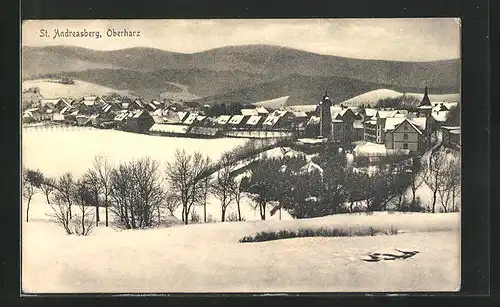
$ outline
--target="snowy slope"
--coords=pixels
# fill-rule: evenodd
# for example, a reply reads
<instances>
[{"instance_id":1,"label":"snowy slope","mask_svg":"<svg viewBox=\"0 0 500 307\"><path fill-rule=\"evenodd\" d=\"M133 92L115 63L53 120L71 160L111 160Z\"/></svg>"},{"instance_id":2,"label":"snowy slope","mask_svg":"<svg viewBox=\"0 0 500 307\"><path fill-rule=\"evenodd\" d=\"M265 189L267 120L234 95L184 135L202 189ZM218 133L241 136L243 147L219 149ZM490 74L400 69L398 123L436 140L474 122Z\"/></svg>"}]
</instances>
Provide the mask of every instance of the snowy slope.
<instances>
[{"instance_id":1,"label":"snowy slope","mask_svg":"<svg viewBox=\"0 0 500 307\"><path fill-rule=\"evenodd\" d=\"M362 104L375 104L378 100L386 98L396 98L402 96L403 94L399 92L387 89L380 89L367 92L349 99L342 102L345 106L358 106Z\"/></svg>"},{"instance_id":2,"label":"snowy slope","mask_svg":"<svg viewBox=\"0 0 500 307\"><path fill-rule=\"evenodd\" d=\"M367 92L349 99L342 102L345 106L358 106L362 104L369 104L373 106L376 102L382 99L389 98L397 98L403 96L403 93L388 89L380 89ZM429 98L432 102L437 101L456 102L460 102L460 94L429 94ZM416 98L420 100L423 98L423 93L406 93L407 96L411 96Z\"/></svg>"},{"instance_id":3,"label":"snowy slope","mask_svg":"<svg viewBox=\"0 0 500 307\"><path fill-rule=\"evenodd\" d=\"M114 92L126 96L131 94L128 91L118 90L92 83L86 82L79 80L74 80L76 84L70 85L64 84L39 79L22 82L22 88L25 89L32 87L40 87L40 92L45 99L54 98L59 98L63 97L72 98L80 98L84 96L96 95L98 96L107 95Z\"/></svg>"},{"instance_id":4,"label":"snowy slope","mask_svg":"<svg viewBox=\"0 0 500 307\"><path fill-rule=\"evenodd\" d=\"M458 289L460 280L459 227L459 214L392 214L382 213L332 216L305 220L203 224L144 230L117 231L110 228L99 227L88 237L68 236L43 215L43 206L39 205L33 212L34 218L28 223L22 222L22 285L25 292L207 292L211 291L226 292L363 291L452 291ZM395 227L407 233L390 236L335 238L304 238L255 243L237 243L239 238L264 230L297 229L304 227L318 228L322 226L341 228L356 227ZM360 257L368 253L390 251L395 248L421 251L417 256L404 260L371 263L361 261Z\"/></svg>"},{"instance_id":5,"label":"snowy slope","mask_svg":"<svg viewBox=\"0 0 500 307\"><path fill-rule=\"evenodd\" d=\"M261 101L253 103L253 105L257 106L261 106L266 108L275 109L280 109L280 108L285 106L290 96L283 96L285 97L281 97L269 100Z\"/></svg>"}]
</instances>

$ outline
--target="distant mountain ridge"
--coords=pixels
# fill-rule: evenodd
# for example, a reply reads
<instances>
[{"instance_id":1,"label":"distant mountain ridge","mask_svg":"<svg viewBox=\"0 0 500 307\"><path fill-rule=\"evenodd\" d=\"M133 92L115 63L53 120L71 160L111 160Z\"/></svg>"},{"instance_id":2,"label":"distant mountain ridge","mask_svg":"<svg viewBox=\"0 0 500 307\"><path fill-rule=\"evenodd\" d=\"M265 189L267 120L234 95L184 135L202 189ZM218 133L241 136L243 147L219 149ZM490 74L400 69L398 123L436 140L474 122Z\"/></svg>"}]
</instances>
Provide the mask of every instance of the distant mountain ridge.
<instances>
[{"instance_id":1,"label":"distant mountain ridge","mask_svg":"<svg viewBox=\"0 0 500 307\"><path fill-rule=\"evenodd\" d=\"M325 89L339 93L332 97L339 101L345 100L360 94L360 89L373 90L383 88L390 88L398 91L408 89L418 92L427 85L436 93L458 93L460 89L460 59L425 62L408 62L354 59L335 56L322 55L295 49L269 45L247 45L222 47L191 54L178 53L157 49L140 47L111 51L99 51L76 47L62 46L22 47L22 76L24 80L50 76L58 77L64 75L105 86L148 94L175 91L167 82L174 82L188 86L189 92L199 97L201 101L248 99L256 101L289 95L291 104L314 103Z\"/></svg>"}]
</instances>

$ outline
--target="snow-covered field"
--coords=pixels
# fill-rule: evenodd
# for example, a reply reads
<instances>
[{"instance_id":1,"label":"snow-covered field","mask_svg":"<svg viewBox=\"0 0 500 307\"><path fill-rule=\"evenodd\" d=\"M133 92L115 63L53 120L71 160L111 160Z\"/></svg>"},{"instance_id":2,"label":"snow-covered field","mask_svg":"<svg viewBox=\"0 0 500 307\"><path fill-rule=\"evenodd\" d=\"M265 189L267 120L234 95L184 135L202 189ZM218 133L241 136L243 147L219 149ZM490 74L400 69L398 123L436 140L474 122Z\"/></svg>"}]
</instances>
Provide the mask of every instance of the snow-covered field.
<instances>
[{"instance_id":1,"label":"snow-covered field","mask_svg":"<svg viewBox=\"0 0 500 307\"><path fill-rule=\"evenodd\" d=\"M229 138L221 139L205 139L181 138L145 135L112 130L90 129L32 129L28 128L22 130L22 160L24 165L30 168L39 169L48 176L59 176L66 172L70 172L78 176L83 174L92 164L93 157L98 154L105 154L111 161L115 163L148 156L161 162L162 165L173 160L176 149L185 150L189 153L199 151L213 159L218 159L223 152L245 143L246 139Z\"/></svg>"},{"instance_id":2,"label":"snow-covered field","mask_svg":"<svg viewBox=\"0 0 500 307\"><path fill-rule=\"evenodd\" d=\"M40 203L32 206L30 223L22 223L22 288L25 293L110 292L238 292L383 291L454 291L460 288L460 226L458 213L442 214L391 214L385 213L342 215L303 220L279 221L259 221L207 224L183 225L145 230L129 230L121 231L100 226L87 237L65 235L64 230L56 225L44 214L50 210L48 205ZM297 229L307 227L357 228L355 227L396 227L403 234L337 238L299 238L256 243L237 243L241 237L265 230ZM420 251L416 256L404 260L365 262L359 259L368 253L394 252L394 248Z\"/></svg>"},{"instance_id":3,"label":"snow-covered field","mask_svg":"<svg viewBox=\"0 0 500 307\"><path fill-rule=\"evenodd\" d=\"M22 130L22 163L28 168L39 169L44 175L57 178L66 172L70 172L75 176L81 176L92 165L92 161L97 154L105 154L111 162L116 164L145 156L160 161L160 173L164 173L165 163L173 160L176 148L191 153L198 151L208 156L213 160L218 159L223 152L245 143L247 139L240 138L208 139L180 138L144 135L112 130L104 130L84 128L68 129L61 128L57 129L40 129L28 128ZM248 220L260 219L259 212L253 209L253 203L248 197L244 197L241 204L242 216ZM217 220L221 220L220 205L218 200L209 194L207 201L207 214L211 214ZM283 152L278 147L265 153L270 157L282 156ZM235 213L237 209L235 204L231 204L227 210L227 214ZM287 212L282 212L281 219L291 219ZM202 208L194 208L197 214L202 215ZM267 218L272 219L279 219L278 215L270 216L268 213ZM287 152L284 154L291 155L295 152ZM41 197L40 202L46 202Z\"/></svg>"},{"instance_id":4,"label":"snow-covered field","mask_svg":"<svg viewBox=\"0 0 500 307\"><path fill-rule=\"evenodd\" d=\"M282 221L278 220L278 214L260 222L258 212L254 211L248 198L242 203L242 214L248 222L182 225L144 230L121 230L99 226L87 237L69 236L50 218L51 209L42 194L36 194L31 202L29 223L25 221L25 207L22 211L22 290L29 293L64 292L258 292L331 291L451 291L459 289L460 275L460 217L458 213L438 214L402 214L398 213L350 214L294 221L286 212L282 212ZM209 140L160 137L134 134L111 130L78 129L74 130L22 129L23 165L40 170L46 175L57 177L68 170L78 177L88 168L96 154L104 153L115 163L147 155L164 163L171 160L177 147L192 152L198 150L216 160L224 151L245 142L245 139L219 139ZM239 239L260 231L273 230L326 227L343 228L371 227L379 228L397 228L402 234L387 236L332 238L300 238L257 243L238 243ZM359 258L371 252L394 252L394 248L421 251L416 256L403 260L372 262L364 262ZM207 208L208 213L220 220L220 207L217 200L210 196ZM267 151L270 156L286 154L280 148ZM202 216L202 208L196 208L196 212ZM227 213L235 212L234 204Z\"/></svg>"}]
</instances>

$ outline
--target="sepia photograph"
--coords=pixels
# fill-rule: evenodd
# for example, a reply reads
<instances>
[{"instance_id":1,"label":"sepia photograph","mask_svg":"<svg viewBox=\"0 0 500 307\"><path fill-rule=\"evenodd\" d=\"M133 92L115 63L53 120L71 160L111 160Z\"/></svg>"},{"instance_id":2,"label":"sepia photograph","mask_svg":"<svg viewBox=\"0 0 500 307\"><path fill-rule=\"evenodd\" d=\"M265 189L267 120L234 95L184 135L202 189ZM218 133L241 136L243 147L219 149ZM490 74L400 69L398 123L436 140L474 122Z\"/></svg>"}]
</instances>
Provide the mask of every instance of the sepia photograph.
<instances>
[{"instance_id":1,"label":"sepia photograph","mask_svg":"<svg viewBox=\"0 0 500 307\"><path fill-rule=\"evenodd\" d=\"M23 295L73 293L287 293L340 292L457 292L461 286L461 20L457 18L312 19L166 19L24 20L21 31L21 63L20 124L22 180L21 237L21 291Z\"/></svg>"}]
</instances>

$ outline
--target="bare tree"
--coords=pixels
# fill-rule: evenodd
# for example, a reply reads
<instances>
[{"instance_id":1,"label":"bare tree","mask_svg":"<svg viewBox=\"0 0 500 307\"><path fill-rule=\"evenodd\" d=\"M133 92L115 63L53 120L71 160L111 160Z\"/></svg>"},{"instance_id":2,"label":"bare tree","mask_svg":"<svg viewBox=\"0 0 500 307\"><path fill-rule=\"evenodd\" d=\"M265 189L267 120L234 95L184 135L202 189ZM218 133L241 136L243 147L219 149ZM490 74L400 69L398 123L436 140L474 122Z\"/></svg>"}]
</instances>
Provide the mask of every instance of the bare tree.
<instances>
[{"instance_id":1,"label":"bare tree","mask_svg":"<svg viewBox=\"0 0 500 307\"><path fill-rule=\"evenodd\" d=\"M203 197L203 182L206 177L207 170L210 166L210 159L197 152L192 155L188 154L183 150L177 150L175 154L175 161L166 164L166 171L167 179L170 185L170 189L175 193L180 201L182 208L182 221L186 224L190 223L188 219L192 206L200 202Z\"/></svg>"},{"instance_id":2,"label":"bare tree","mask_svg":"<svg viewBox=\"0 0 500 307\"><path fill-rule=\"evenodd\" d=\"M411 175L410 180L410 186L412 194L412 203L415 204L416 202L416 195L417 191L423 183L424 181L424 172L417 170L414 169Z\"/></svg>"},{"instance_id":3,"label":"bare tree","mask_svg":"<svg viewBox=\"0 0 500 307\"><path fill-rule=\"evenodd\" d=\"M106 157L102 155L97 155L94 159L93 166L98 178L98 180L101 186L104 198L105 214L105 226L108 227L109 225L109 199L111 191L111 174L113 169L112 165Z\"/></svg>"},{"instance_id":4,"label":"bare tree","mask_svg":"<svg viewBox=\"0 0 500 307\"><path fill-rule=\"evenodd\" d=\"M151 227L156 221L160 221L160 216L154 217L160 214L159 208L165 203L166 195L162 187L162 183L158 173L159 163L146 157L132 162L120 164L111 174L111 192L112 204L114 213L118 215L123 226L129 229Z\"/></svg>"},{"instance_id":5,"label":"bare tree","mask_svg":"<svg viewBox=\"0 0 500 307\"><path fill-rule=\"evenodd\" d=\"M235 202L237 207L238 221L242 221L241 210L241 202L244 196L241 185L241 181L238 181L234 179L230 187L230 191Z\"/></svg>"},{"instance_id":6,"label":"bare tree","mask_svg":"<svg viewBox=\"0 0 500 307\"><path fill-rule=\"evenodd\" d=\"M435 214L435 209L438 195L438 191L442 189L445 181L446 173L446 167L447 161L445 152L438 151L431 155L429 164L425 172L424 181L429 188L431 189L432 193L432 199L431 212Z\"/></svg>"},{"instance_id":7,"label":"bare tree","mask_svg":"<svg viewBox=\"0 0 500 307\"><path fill-rule=\"evenodd\" d=\"M43 175L40 171L36 170L27 169L23 169L22 174L22 194L23 198L27 201L26 218L26 222L30 221L29 220L29 212L31 200L36 191L37 188L40 188L43 181Z\"/></svg>"},{"instance_id":8,"label":"bare tree","mask_svg":"<svg viewBox=\"0 0 500 307\"><path fill-rule=\"evenodd\" d=\"M74 190L74 182L73 177L71 173L64 173L59 179L57 182L56 189L60 197L64 198L64 200L67 204L68 208L69 220L73 219L72 218L72 209Z\"/></svg>"},{"instance_id":9,"label":"bare tree","mask_svg":"<svg viewBox=\"0 0 500 307\"><path fill-rule=\"evenodd\" d=\"M214 180L211 182L210 189L212 193L216 198L220 200L221 204L221 221L224 222L227 208L232 201L235 194L231 192L235 189L232 187L234 184L232 173L234 168L232 158L230 153L226 152L221 157L217 164L218 166L218 171L216 172Z\"/></svg>"},{"instance_id":10,"label":"bare tree","mask_svg":"<svg viewBox=\"0 0 500 307\"><path fill-rule=\"evenodd\" d=\"M165 200L165 204L162 206L168 210L171 216L174 216L176 211L180 205L180 201L175 193L170 192L166 192Z\"/></svg>"},{"instance_id":11,"label":"bare tree","mask_svg":"<svg viewBox=\"0 0 500 307\"><path fill-rule=\"evenodd\" d=\"M80 179L75 182L75 187L73 190L73 198L79 209L80 213L75 219L74 233L81 235L88 235L92 229L94 224L94 215L92 212L92 207L96 201L95 198L96 195L93 193L92 188L84 179Z\"/></svg>"},{"instance_id":12,"label":"bare tree","mask_svg":"<svg viewBox=\"0 0 500 307\"><path fill-rule=\"evenodd\" d=\"M56 183L55 179L53 178L44 178L44 179L40 186L40 190L43 192L46 197L47 204L50 204L50 195L53 191L55 189Z\"/></svg>"},{"instance_id":13,"label":"bare tree","mask_svg":"<svg viewBox=\"0 0 500 307\"><path fill-rule=\"evenodd\" d=\"M96 226L99 226L100 219L99 208L100 205L99 200L99 196L101 192L102 188L102 187L99 176L95 169L90 169L83 175L83 179L88 188L93 195L94 204L95 208L95 218Z\"/></svg>"},{"instance_id":14,"label":"bare tree","mask_svg":"<svg viewBox=\"0 0 500 307\"><path fill-rule=\"evenodd\" d=\"M55 190L53 197L53 202L52 200L51 207L54 213L50 216L53 216L58 224L62 226L69 235L73 234L73 230L71 229L70 222L71 221L69 213L69 204L62 193L59 192L59 190Z\"/></svg>"},{"instance_id":15,"label":"bare tree","mask_svg":"<svg viewBox=\"0 0 500 307\"><path fill-rule=\"evenodd\" d=\"M441 187L438 191L442 209L443 212L456 211L455 204L455 199L460 191L461 180L460 167L460 160L458 156L450 155L446 162L443 166L444 170L443 179L443 183Z\"/></svg>"},{"instance_id":16,"label":"bare tree","mask_svg":"<svg viewBox=\"0 0 500 307\"><path fill-rule=\"evenodd\" d=\"M256 166L252 171L252 175L249 181L247 190L250 194L250 196L256 203L255 210L258 206L261 219L266 220L266 212L268 203L274 200L276 186L273 178L278 172L278 168L275 161L264 156L256 165Z\"/></svg>"}]
</instances>

